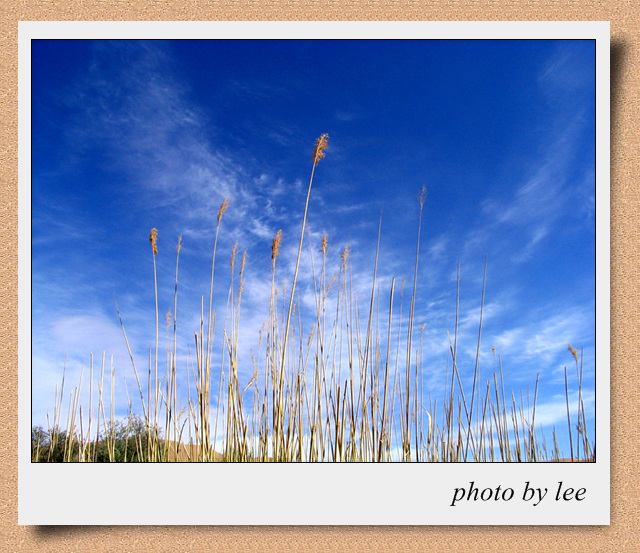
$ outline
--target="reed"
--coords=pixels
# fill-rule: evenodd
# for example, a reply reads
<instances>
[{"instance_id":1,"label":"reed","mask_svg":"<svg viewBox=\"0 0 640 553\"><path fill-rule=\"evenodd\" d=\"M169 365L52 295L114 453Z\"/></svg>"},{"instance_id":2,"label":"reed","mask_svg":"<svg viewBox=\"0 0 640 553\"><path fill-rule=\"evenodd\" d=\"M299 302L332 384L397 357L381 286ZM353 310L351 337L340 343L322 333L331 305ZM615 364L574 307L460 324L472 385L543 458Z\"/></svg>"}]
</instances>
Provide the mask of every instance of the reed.
<instances>
[{"instance_id":1,"label":"reed","mask_svg":"<svg viewBox=\"0 0 640 553\"><path fill-rule=\"evenodd\" d=\"M195 352L181 364L177 356L179 259L183 241L178 237L172 304L166 318L167 348L164 381L159 376L158 230L151 230L155 311L153 348L149 348L147 384L145 392L116 300L116 310L136 382L141 414L136 413L125 381L129 412L126 422L116 419L116 368L102 356L98 372L90 355L88 411L81 403L84 370L76 387L69 394L66 423L63 418L65 395L66 361L60 386L56 386L52 419L47 416L48 428L32 431L32 457L34 461L105 461L352 462L431 462L556 461L562 459L555 428L551 451L536 422L540 374L536 376L533 398L505 389L502 358L493 346L493 371L488 378L480 366L487 269L485 260L473 375L461 374L459 354L460 265L457 271L454 329L449 338L448 359L443 369L423 366L424 323L415 327L420 279L420 245L426 189L422 189L416 206L417 230L413 277L405 309L405 282L392 278L387 289L382 286L377 272L384 223L381 212L370 286L363 304L354 291L352 262L349 245L334 260L329 235L322 236L319 244L308 241L315 312L310 318L301 310L299 274L316 167L328 148L328 135L322 134L315 143L293 274L282 275L278 263L284 236L280 229L272 239L268 316L258 336L258 349L240 353L241 311L248 257L234 246L229 263L230 282L222 329L216 341L215 269L222 218L230 206L227 198L219 208L213 240L208 302L201 296L199 326L194 332ZM578 392L576 439L572 428L569 371L563 371L571 461L594 461L596 444L589 438L583 391L583 353L568 345L576 370L570 386ZM440 398L424 389L425 371L442 370L445 384ZM177 390L181 375L186 381L186 403ZM97 377L97 403L92 402ZM329 272L333 263L339 268L336 274ZM105 371L110 384L107 398ZM250 356L250 366L240 366ZM471 378L470 389L462 383Z\"/></svg>"}]
</instances>

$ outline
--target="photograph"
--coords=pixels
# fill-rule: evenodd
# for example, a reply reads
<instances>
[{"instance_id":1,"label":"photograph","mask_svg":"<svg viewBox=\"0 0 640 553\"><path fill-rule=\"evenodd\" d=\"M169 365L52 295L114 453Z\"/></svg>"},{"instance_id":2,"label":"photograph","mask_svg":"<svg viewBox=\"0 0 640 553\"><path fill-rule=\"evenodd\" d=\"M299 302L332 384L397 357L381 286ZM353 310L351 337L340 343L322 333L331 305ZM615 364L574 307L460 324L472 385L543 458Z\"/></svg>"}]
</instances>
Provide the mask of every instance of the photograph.
<instances>
[{"instance_id":1,"label":"photograph","mask_svg":"<svg viewBox=\"0 0 640 553\"><path fill-rule=\"evenodd\" d=\"M26 55L30 68L30 243L30 369L31 463L412 463L596 463L596 408L608 414L608 393L596 396L596 373L610 368L596 365L596 39L541 38L323 38L117 38L34 38ZM609 213L597 211L607 229Z\"/></svg>"}]
</instances>

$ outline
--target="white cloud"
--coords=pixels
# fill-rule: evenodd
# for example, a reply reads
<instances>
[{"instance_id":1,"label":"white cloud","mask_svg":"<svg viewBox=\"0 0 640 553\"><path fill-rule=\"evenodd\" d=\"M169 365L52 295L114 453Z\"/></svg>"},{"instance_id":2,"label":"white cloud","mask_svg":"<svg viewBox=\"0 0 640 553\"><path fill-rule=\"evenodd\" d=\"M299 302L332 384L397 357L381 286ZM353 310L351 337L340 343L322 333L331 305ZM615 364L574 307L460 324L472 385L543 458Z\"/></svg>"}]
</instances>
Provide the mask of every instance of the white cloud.
<instances>
[{"instance_id":1,"label":"white cloud","mask_svg":"<svg viewBox=\"0 0 640 553\"><path fill-rule=\"evenodd\" d=\"M576 347L584 343L590 343L593 337L593 311L587 307L566 307L559 305L553 305L532 313L525 319L520 320L518 326L506 328L486 338L491 344L496 346L497 352L505 357L511 365L516 366L520 363L537 361L540 372L550 372L558 360L564 358L567 365L571 359L567 345L572 344Z\"/></svg>"},{"instance_id":2,"label":"white cloud","mask_svg":"<svg viewBox=\"0 0 640 553\"><path fill-rule=\"evenodd\" d=\"M565 103L574 102L580 98L576 98L576 94L591 90L595 81L595 68L592 64L594 45L578 41L564 41L557 46L555 51L542 69L538 81L542 90L552 101Z\"/></svg>"}]
</instances>

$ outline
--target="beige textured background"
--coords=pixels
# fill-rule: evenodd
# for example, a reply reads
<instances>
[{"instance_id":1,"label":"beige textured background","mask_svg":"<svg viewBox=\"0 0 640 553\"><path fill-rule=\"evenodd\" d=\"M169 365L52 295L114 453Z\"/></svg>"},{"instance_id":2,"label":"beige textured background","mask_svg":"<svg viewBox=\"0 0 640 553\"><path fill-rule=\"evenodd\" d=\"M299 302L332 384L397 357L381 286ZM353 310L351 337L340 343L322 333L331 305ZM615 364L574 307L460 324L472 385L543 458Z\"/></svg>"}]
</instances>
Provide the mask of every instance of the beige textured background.
<instances>
[{"instance_id":1,"label":"beige textured background","mask_svg":"<svg viewBox=\"0 0 640 553\"><path fill-rule=\"evenodd\" d=\"M0 39L0 167L2 200L0 204L0 331L0 492L0 551L93 551L308 551L579 551L618 552L639 550L640 486L638 455L640 421L637 354L638 338L638 207L640 183L637 179L640 141L639 76L640 12L636 0L304 0L236 0L196 2L192 0L31 0L1 0ZM612 308L611 395L611 525L599 527L95 527L26 527L17 525L17 80L17 22L23 20L286 20L602 20L611 22L612 101L611 184L611 302Z\"/></svg>"}]
</instances>

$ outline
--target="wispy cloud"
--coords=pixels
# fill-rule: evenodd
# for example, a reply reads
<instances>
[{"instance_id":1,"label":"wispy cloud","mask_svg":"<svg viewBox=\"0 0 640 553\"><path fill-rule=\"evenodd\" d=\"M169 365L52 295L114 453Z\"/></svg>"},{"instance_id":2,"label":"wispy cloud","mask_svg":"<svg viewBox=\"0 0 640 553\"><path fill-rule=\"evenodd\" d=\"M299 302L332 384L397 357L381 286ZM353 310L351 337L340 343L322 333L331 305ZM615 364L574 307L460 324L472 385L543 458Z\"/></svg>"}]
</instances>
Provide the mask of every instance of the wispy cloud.
<instances>
[{"instance_id":1,"label":"wispy cloud","mask_svg":"<svg viewBox=\"0 0 640 553\"><path fill-rule=\"evenodd\" d=\"M592 90L595 82L595 68L592 53L595 49L595 44L587 41L563 41L557 45L555 52L543 67L539 75L538 80L540 87L551 101L565 103L579 101L584 101L584 94ZM576 94L582 96L576 99Z\"/></svg>"},{"instance_id":2,"label":"wispy cloud","mask_svg":"<svg viewBox=\"0 0 640 553\"><path fill-rule=\"evenodd\" d=\"M551 374L560 363L568 364L571 359L567 349L569 344L589 344L593 338L593 319L592 306L576 307L565 307L555 304L538 310L525 318L511 328L505 328L495 333L491 338L492 342L500 353L513 365L537 363L540 371Z\"/></svg>"},{"instance_id":3,"label":"wispy cloud","mask_svg":"<svg viewBox=\"0 0 640 553\"><path fill-rule=\"evenodd\" d=\"M71 126L71 136L74 144L83 148L100 146L111 165L127 174L127 182L118 185L133 202L145 202L134 206L138 209L157 210L172 208L175 228L193 221L206 222L215 218L218 206L226 196L238 207L247 199L247 191L239 183L246 176L242 166L213 145L216 128L205 112L187 100L188 90L173 73L173 62L169 53L160 46L141 43L116 42L94 47L94 60L82 86L67 100L78 114ZM111 63L113 58L125 59L127 63Z\"/></svg>"},{"instance_id":4,"label":"wispy cloud","mask_svg":"<svg viewBox=\"0 0 640 553\"><path fill-rule=\"evenodd\" d=\"M481 229L472 231L466 238L466 250L475 249L479 244L491 242L493 251L517 263L525 262L543 246L548 236L564 232L561 222L561 218L572 211L574 191L567 185L570 175L573 171L573 160L576 155L583 132L583 123L581 117L576 117L548 147L545 158L538 168L532 168L531 174L517 189L512 198L489 198L482 203L482 211L487 225ZM519 245L518 250L514 250L515 243Z\"/></svg>"}]
</instances>

